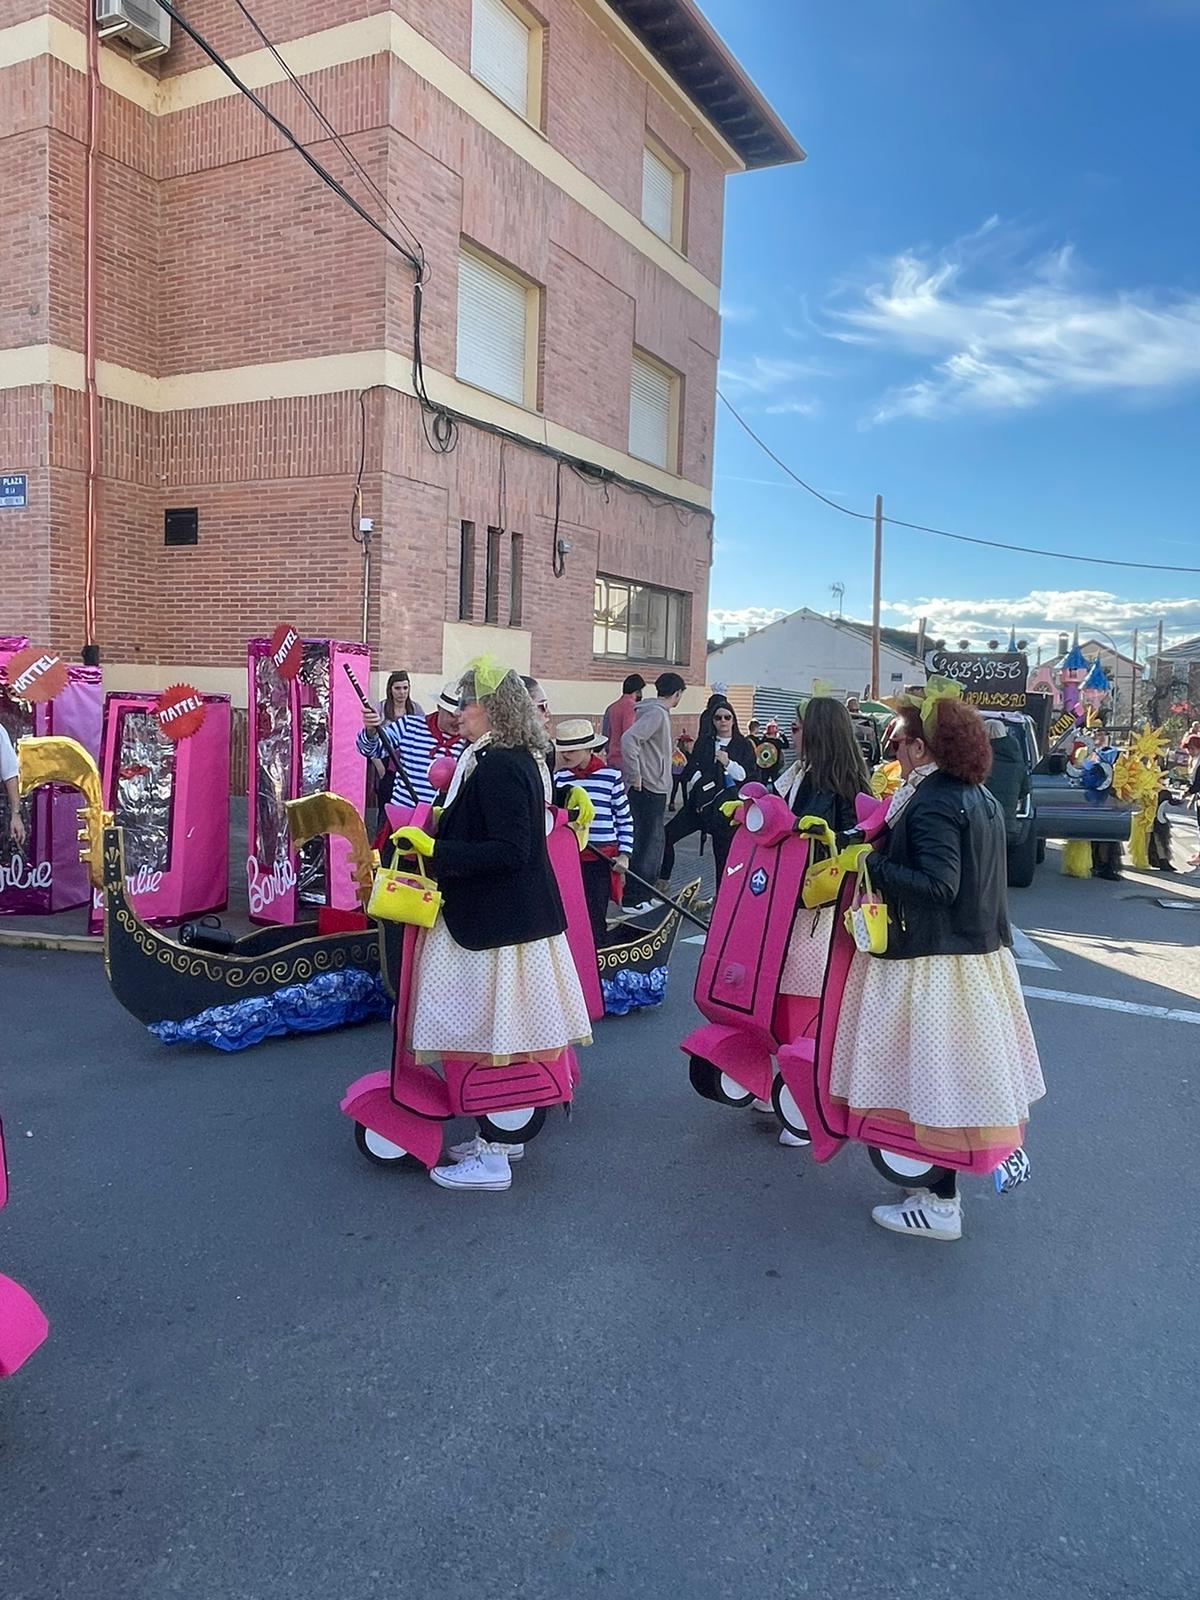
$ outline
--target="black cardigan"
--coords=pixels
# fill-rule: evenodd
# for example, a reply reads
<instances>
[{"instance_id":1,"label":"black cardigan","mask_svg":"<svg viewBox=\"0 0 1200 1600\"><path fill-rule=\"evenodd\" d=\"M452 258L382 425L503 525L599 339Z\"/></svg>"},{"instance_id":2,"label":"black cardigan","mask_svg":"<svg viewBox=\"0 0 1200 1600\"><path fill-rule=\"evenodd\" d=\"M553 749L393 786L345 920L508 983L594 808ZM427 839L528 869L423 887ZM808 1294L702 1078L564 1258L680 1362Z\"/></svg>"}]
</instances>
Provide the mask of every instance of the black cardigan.
<instances>
[{"instance_id":1,"label":"black cardigan","mask_svg":"<svg viewBox=\"0 0 1200 1600\"><path fill-rule=\"evenodd\" d=\"M450 933L459 945L472 950L492 949L551 937L566 930L566 918L546 847L546 804L539 761L527 751L485 746L479 753L476 768L440 819L432 863L443 897L443 914Z\"/></svg>"},{"instance_id":2,"label":"black cardigan","mask_svg":"<svg viewBox=\"0 0 1200 1600\"><path fill-rule=\"evenodd\" d=\"M874 887L884 896L890 915L886 960L943 954L988 954L1012 943L1007 907L1005 826L1001 809L989 791L937 771L926 777L869 858L868 869Z\"/></svg>"}]
</instances>

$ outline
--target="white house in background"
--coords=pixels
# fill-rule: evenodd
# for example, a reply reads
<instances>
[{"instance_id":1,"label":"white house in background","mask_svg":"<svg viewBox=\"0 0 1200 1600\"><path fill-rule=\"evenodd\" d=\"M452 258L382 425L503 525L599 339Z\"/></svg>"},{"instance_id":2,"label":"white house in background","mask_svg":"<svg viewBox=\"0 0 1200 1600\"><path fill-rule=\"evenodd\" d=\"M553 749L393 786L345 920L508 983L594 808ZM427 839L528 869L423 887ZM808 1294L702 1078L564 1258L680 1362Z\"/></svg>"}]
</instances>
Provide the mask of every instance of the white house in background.
<instances>
[{"instance_id":1,"label":"white house in background","mask_svg":"<svg viewBox=\"0 0 1200 1600\"><path fill-rule=\"evenodd\" d=\"M708 651L707 682L783 690L795 695L811 693L815 681L827 683L838 696L863 695L871 677L871 631L869 625L834 618L803 608L744 637L724 641ZM916 651L916 635L884 628L881 633L880 695L887 697L907 684L924 681L924 667Z\"/></svg>"}]
</instances>

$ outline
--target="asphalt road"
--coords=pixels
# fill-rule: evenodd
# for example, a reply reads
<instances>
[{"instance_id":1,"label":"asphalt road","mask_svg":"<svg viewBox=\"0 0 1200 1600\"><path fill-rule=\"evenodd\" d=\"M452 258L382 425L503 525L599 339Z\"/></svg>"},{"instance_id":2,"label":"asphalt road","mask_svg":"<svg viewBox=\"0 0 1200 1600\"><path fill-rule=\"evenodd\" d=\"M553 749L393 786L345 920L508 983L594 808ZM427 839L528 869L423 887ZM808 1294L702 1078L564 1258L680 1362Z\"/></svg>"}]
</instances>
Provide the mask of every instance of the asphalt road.
<instances>
[{"instance_id":1,"label":"asphalt road","mask_svg":"<svg viewBox=\"0 0 1200 1600\"><path fill-rule=\"evenodd\" d=\"M51 1340L0 1393L0 1594L7 1600L309 1600L406 1595L458 1600L779 1596L1192 1600L1200 1586L1197 1544L1196 1178L1200 1026L1186 1020L1031 998L1050 1091L1029 1131L1033 1181L1009 1198L969 1184L963 1242L946 1246L883 1234L868 1217L883 1188L860 1151L822 1167L778 1145L764 1120L698 1100L675 1044L690 1025L696 946L678 947L668 1003L660 1012L601 1024L573 1119L555 1116L503 1195L457 1195L362 1161L336 1103L349 1079L386 1061L384 1028L270 1043L238 1057L164 1050L112 1001L94 957L0 951L1 1091L13 1195L0 1223L0 1267L33 1289L53 1320ZM1200 1013L1200 882L1131 878L1118 885L1061 880L1050 865L1012 905L1056 969L1022 968L1030 988ZM1154 899L1175 892L1195 908L1167 912Z\"/></svg>"}]
</instances>

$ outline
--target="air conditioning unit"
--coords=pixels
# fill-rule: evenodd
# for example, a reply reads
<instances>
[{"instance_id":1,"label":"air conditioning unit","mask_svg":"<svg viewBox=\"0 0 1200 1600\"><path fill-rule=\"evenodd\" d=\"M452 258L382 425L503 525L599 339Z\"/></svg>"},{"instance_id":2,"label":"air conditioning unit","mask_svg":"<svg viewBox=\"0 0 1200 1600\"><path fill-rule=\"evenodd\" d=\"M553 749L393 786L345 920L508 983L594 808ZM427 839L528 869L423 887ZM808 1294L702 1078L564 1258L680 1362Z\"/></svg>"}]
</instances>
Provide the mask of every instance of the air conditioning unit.
<instances>
[{"instance_id":1,"label":"air conditioning unit","mask_svg":"<svg viewBox=\"0 0 1200 1600\"><path fill-rule=\"evenodd\" d=\"M120 37L133 48L133 60L138 61L162 54L169 49L171 41L171 19L155 0L96 0L95 15L100 37L104 39Z\"/></svg>"}]
</instances>

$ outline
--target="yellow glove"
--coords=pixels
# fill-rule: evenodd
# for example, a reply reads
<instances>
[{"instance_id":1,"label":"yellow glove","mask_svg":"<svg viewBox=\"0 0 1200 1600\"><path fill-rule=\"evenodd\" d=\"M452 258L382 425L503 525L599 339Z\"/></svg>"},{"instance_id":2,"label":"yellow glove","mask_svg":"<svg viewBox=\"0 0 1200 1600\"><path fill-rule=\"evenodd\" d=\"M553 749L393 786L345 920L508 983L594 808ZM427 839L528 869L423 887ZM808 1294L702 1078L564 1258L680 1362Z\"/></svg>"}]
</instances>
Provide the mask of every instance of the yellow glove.
<instances>
[{"instance_id":1,"label":"yellow glove","mask_svg":"<svg viewBox=\"0 0 1200 1600\"><path fill-rule=\"evenodd\" d=\"M811 815L799 819L796 825L796 832L807 836L823 845L832 852L836 847L836 837L831 827L824 819Z\"/></svg>"},{"instance_id":2,"label":"yellow glove","mask_svg":"<svg viewBox=\"0 0 1200 1600\"><path fill-rule=\"evenodd\" d=\"M435 831L440 821L444 808L440 806L432 806L430 815Z\"/></svg>"},{"instance_id":3,"label":"yellow glove","mask_svg":"<svg viewBox=\"0 0 1200 1600\"><path fill-rule=\"evenodd\" d=\"M595 805L589 794L580 786L574 785L566 792L565 805L572 829L576 835L580 852L586 848L591 824L595 815Z\"/></svg>"},{"instance_id":4,"label":"yellow glove","mask_svg":"<svg viewBox=\"0 0 1200 1600\"><path fill-rule=\"evenodd\" d=\"M391 834L392 841L402 853L413 853L425 859L433 855L436 840L423 829L405 825Z\"/></svg>"},{"instance_id":5,"label":"yellow glove","mask_svg":"<svg viewBox=\"0 0 1200 1600\"><path fill-rule=\"evenodd\" d=\"M837 858L839 866L847 874L856 873L863 859L871 854L873 847L870 843L864 842L848 846L842 850Z\"/></svg>"},{"instance_id":6,"label":"yellow glove","mask_svg":"<svg viewBox=\"0 0 1200 1600\"><path fill-rule=\"evenodd\" d=\"M744 807L744 802L739 799L725 801L720 803L718 808L732 826L740 825L743 821Z\"/></svg>"}]
</instances>

